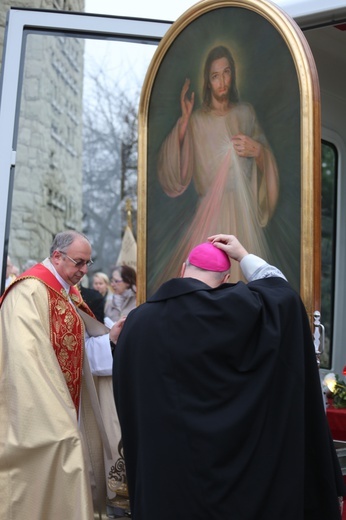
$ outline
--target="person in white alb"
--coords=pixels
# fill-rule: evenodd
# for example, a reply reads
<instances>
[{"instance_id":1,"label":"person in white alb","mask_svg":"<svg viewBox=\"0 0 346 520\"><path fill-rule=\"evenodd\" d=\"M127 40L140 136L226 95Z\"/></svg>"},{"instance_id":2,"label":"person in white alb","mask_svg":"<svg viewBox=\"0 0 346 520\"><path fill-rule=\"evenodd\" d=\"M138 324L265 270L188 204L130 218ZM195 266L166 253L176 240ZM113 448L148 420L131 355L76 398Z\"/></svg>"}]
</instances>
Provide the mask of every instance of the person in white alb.
<instances>
[{"instance_id":1,"label":"person in white alb","mask_svg":"<svg viewBox=\"0 0 346 520\"><path fill-rule=\"evenodd\" d=\"M91 244L86 236L75 231L64 231L56 235L51 246L49 257L17 277L6 290L0 302L0 323L1 327L0 346L0 520L15 520L26 517L38 520L94 520L94 509L101 514L106 508L106 490L103 447L112 458L109 438L104 427L102 414L93 379L93 374L111 380L112 360L111 343L116 343L124 320L120 320L109 330L94 318L91 311L83 301L77 286L91 264ZM110 407L115 404L109 399Z\"/></svg>"}]
</instances>

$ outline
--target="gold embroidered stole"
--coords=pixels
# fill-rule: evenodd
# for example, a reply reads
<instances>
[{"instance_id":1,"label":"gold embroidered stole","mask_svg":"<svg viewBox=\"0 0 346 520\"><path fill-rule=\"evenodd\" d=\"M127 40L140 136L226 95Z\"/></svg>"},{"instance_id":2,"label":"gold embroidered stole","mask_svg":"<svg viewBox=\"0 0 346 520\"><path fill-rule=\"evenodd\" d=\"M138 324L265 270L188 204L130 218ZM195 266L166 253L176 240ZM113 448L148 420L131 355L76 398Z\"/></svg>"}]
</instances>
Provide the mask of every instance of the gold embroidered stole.
<instances>
[{"instance_id":1,"label":"gold embroidered stole","mask_svg":"<svg viewBox=\"0 0 346 520\"><path fill-rule=\"evenodd\" d=\"M84 350L84 324L73 304L69 300L67 293L55 276L42 264L37 264L15 279L13 283L8 287L0 301L0 306L5 297L12 288L23 279L30 278L34 278L38 279L46 285L48 294L48 299L50 326L50 336L51 342L77 412L79 412L80 395L81 391L82 370ZM83 301L79 291L74 287L70 287L70 296L75 305L91 316L94 316L89 308Z\"/></svg>"}]
</instances>

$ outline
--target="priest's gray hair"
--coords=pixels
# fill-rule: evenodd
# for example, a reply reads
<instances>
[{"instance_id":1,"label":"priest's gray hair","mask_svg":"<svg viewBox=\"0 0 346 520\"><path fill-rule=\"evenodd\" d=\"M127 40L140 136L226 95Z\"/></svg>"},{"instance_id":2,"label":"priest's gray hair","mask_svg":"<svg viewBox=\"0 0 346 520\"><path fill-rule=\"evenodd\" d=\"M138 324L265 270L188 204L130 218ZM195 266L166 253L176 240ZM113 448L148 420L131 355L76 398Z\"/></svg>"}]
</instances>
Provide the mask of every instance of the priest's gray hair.
<instances>
[{"instance_id":1,"label":"priest's gray hair","mask_svg":"<svg viewBox=\"0 0 346 520\"><path fill-rule=\"evenodd\" d=\"M84 234L74 230L67 230L69 231L64 231L57 234L54 239L51 245L50 250L50 258L53 254L53 252L57 250L61 252L66 252L69 246L78 238L82 238L86 240L86 241L90 243L89 239Z\"/></svg>"}]
</instances>

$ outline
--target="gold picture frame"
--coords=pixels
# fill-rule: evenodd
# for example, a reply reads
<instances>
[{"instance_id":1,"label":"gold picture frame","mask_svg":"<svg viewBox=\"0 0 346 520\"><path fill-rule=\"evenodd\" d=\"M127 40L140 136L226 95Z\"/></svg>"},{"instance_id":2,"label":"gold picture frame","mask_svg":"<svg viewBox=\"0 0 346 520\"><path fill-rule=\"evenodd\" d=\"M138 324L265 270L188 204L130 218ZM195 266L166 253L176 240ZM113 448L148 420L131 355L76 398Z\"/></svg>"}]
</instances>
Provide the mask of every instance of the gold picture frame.
<instances>
[{"instance_id":1,"label":"gold picture frame","mask_svg":"<svg viewBox=\"0 0 346 520\"><path fill-rule=\"evenodd\" d=\"M202 64L208 50L217 45L231 46L235 53L241 98L244 103L253 106L270 144L278 169L278 199L273 216L264 231L272 262L283 271L300 294L311 319L315 310L320 310L320 285L321 263L320 247L321 161L320 98L317 72L311 51L302 32L294 21L280 8L266 0L226 0L222 1L204 0L187 10L170 28L162 39L150 64L142 90L139 112L138 211L138 300L141 304L156 289L155 280L164 278L164 266L171 263L172 252L195 214L191 207L198 204L198 196L192 194L180 203L179 213L174 213L174 205L180 197L173 199L161 193L157 173L158 158L163 141L179 117L181 88L188 73L196 78L193 88L196 93L194 111L197 106ZM174 266L178 275L180 264Z\"/></svg>"}]
</instances>

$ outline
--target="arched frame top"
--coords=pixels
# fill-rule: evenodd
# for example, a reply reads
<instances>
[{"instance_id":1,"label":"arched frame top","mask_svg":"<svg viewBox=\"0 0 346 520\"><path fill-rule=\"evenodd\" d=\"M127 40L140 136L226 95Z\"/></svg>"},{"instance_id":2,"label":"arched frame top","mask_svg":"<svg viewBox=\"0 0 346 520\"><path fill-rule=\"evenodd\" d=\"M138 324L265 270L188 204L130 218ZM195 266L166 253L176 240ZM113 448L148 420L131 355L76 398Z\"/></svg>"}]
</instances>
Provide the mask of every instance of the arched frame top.
<instances>
[{"instance_id":1,"label":"arched frame top","mask_svg":"<svg viewBox=\"0 0 346 520\"><path fill-rule=\"evenodd\" d=\"M280 8L265 0L227 0L221 1L203 0L185 12L170 28L160 42L147 73L141 96L139 114L139 123L138 218L138 256L139 260L138 273L140 280L145 281L147 273L147 245L148 231L147 227L148 181L148 121L150 104L154 82L163 61L172 44L190 24L203 15L223 8L242 8L257 14L263 19L267 20L282 38L292 58L296 72L300 97L300 140L301 202L300 225L301 229L300 244L300 294L310 317L316 309L320 310L320 276L321 266L320 243L320 207L321 203L320 180L320 158L321 136L319 83L315 63L310 48L302 32L294 21ZM147 297L146 283L140 283L138 297L141 304Z\"/></svg>"}]
</instances>

